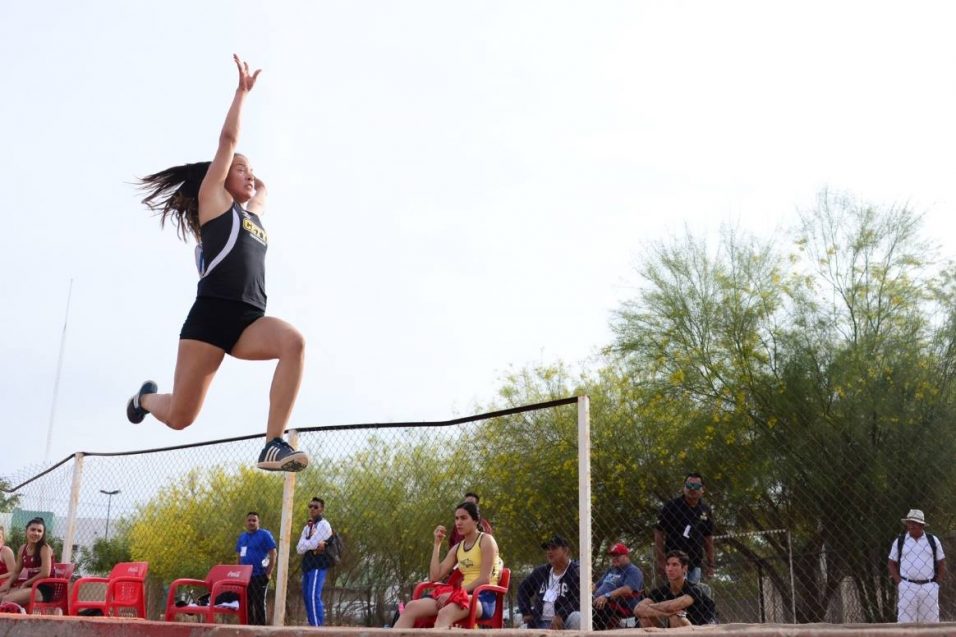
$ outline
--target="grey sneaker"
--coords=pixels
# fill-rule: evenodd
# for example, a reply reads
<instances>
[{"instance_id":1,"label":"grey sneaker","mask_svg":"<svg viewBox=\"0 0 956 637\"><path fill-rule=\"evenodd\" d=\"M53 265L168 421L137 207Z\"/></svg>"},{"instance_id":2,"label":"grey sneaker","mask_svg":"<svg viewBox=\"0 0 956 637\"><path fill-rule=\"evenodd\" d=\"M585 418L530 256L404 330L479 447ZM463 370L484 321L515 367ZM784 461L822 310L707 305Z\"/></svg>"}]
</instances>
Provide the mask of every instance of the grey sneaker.
<instances>
[{"instance_id":1,"label":"grey sneaker","mask_svg":"<svg viewBox=\"0 0 956 637\"><path fill-rule=\"evenodd\" d=\"M261 452L257 464L258 468L269 471L282 471L297 472L307 467L309 462L308 457L304 452L295 450L281 438L277 437L267 443Z\"/></svg>"},{"instance_id":2,"label":"grey sneaker","mask_svg":"<svg viewBox=\"0 0 956 637\"><path fill-rule=\"evenodd\" d=\"M127 407L127 416L130 422L134 424L141 423L149 412L141 406L140 400L143 395L157 393L158 387L154 381L145 381L142 385L138 393L129 399Z\"/></svg>"}]
</instances>

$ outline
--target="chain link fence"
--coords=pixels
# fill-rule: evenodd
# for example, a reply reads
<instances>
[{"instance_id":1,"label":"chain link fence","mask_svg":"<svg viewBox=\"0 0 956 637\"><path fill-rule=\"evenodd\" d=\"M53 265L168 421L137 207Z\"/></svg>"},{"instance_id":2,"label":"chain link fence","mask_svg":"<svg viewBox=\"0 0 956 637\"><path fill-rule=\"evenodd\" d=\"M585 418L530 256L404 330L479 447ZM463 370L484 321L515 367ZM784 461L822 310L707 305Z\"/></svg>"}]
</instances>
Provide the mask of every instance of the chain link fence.
<instances>
[{"instance_id":1,"label":"chain link fence","mask_svg":"<svg viewBox=\"0 0 956 637\"><path fill-rule=\"evenodd\" d=\"M400 604L407 601L416 582L426 578L434 526L452 523L454 508L467 490L480 494L482 514L492 522L503 560L512 570L512 587L507 600L506 623L520 625L514 594L520 581L546 559L540 543L558 533L572 541L574 559L579 559L578 399L569 398L440 423L367 424L303 429L292 434L311 459L310 467L297 475L260 472L252 466L263 442L259 436L123 454L80 453L43 472L6 476L9 512L2 514L9 544L22 542L22 523L38 514L47 520L51 536L70 542L56 553L77 563L79 575L104 574L117 561L138 560L149 562L148 618L162 618L169 582L180 577L202 578L213 564L236 562L235 546L248 511L254 511L279 542L284 531L293 548L287 564L280 561L268 596L269 617L273 616L277 588L286 588L280 620L287 625L306 625L299 560L294 548L313 496L326 500L326 517L345 542L344 560L329 571L324 591L327 625L386 626ZM880 499L880 494L847 494L843 510L824 510L812 524L791 509L824 494L784 492L785 486L768 474L766 483L731 493L726 475L707 476L705 499L714 509L716 570L705 582L715 599L720 623L890 622L896 619L896 589L885 573L891 544L903 529L898 520L868 517L867 499ZM592 565L594 579L610 566L607 548L620 541L631 547L631 561L643 570L647 589L665 583L655 569L653 531L662 502L678 495L686 468L680 456L667 468L645 459L641 452L652 440L650 425L616 422L600 396L592 402ZM755 506L773 496L781 524L764 529L742 501ZM807 473L824 473L834 490L844 485L830 457L820 451ZM942 513L923 505L945 548L954 545ZM956 620L950 586L943 584L941 619ZM293 522L283 529L284 501ZM819 488L820 479L806 482L807 489Z\"/></svg>"}]
</instances>

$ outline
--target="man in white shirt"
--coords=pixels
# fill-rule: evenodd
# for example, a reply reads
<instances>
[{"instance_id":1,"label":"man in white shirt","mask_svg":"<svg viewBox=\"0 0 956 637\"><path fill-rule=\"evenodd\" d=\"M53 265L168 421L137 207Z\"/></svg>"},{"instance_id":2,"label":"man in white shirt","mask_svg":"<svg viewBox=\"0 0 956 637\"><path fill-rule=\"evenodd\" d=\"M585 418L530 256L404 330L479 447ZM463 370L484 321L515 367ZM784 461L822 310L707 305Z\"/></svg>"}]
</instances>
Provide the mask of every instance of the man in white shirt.
<instances>
[{"instance_id":1,"label":"man in white shirt","mask_svg":"<svg viewBox=\"0 0 956 637\"><path fill-rule=\"evenodd\" d=\"M906 532L895 539L891 547L888 563L889 574L898 587L898 622L903 623L913 622L924 623L939 623L939 585L945 577L945 557L942 545L936 537L923 531L926 524L923 512L913 508L902 521L906 527Z\"/></svg>"},{"instance_id":2,"label":"man in white shirt","mask_svg":"<svg viewBox=\"0 0 956 637\"><path fill-rule=\"evenodd\" d=\"M309 505L309 520L302 532L297 545L297 553L302 556L303 594L309 625L321 627L324 623L324 607L322 601L322 594L327 568L331 565L325 553L326 544L333 533L329 522L323 518L325 502L320 498L313 498Z\"/></svg>"}]
</instances>

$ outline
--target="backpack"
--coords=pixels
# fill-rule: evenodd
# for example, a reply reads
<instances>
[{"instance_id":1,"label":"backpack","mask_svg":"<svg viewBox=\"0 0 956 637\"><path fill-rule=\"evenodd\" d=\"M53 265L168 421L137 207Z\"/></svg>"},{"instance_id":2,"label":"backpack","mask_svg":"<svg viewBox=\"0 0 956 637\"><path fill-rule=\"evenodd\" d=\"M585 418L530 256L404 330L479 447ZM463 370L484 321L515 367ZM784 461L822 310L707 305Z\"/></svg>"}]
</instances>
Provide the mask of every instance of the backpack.
<instances>
[{"instance_id":1,"label":"backpack","mask_svg":"<svg viewBox=\"0 0 956 637\"><path fill-rule=\"evenodd\" d=\"M932 550L934 574L934 582L938 574L937 547L938 539L930 533L923 531L928 540ZM902 551L905 538L907 534L903 533L897 538L897 563L901 565L902 559Z\"/></svg>"},{"instance_id":2,"label":"backpack","mask_svg":"<svg viewBox=\"0 0 956 637\"><path fill-rule=\"evenodd\" d=\"M341 537L338 533L333 532L333 534L326 543L324 554L328 559L330 567L337 565L341 562L343 553L345 548L344 543Z\"/></svg>"}]
</instances>

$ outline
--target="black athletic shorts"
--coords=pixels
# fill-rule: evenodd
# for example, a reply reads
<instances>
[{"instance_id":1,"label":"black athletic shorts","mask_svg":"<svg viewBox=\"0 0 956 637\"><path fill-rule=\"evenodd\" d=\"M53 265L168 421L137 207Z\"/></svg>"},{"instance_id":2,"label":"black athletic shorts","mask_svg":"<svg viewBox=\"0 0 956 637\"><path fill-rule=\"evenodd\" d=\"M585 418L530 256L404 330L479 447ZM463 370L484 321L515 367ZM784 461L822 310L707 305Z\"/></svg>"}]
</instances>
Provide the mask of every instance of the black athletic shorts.
<instances>
[{"instance_id":1,"label":"black athletic shorts","mask_svg":"<svg viewBox=\"0 0 956 637\"><path fill-rule=\"evenodd\" d=\"M199 340L222 349L229 354L243 332L252 323L265 315L265 311L244 302L206 297L197 297L187 317L180 334L181 339Z\"/></svg>"}]
</instances>

